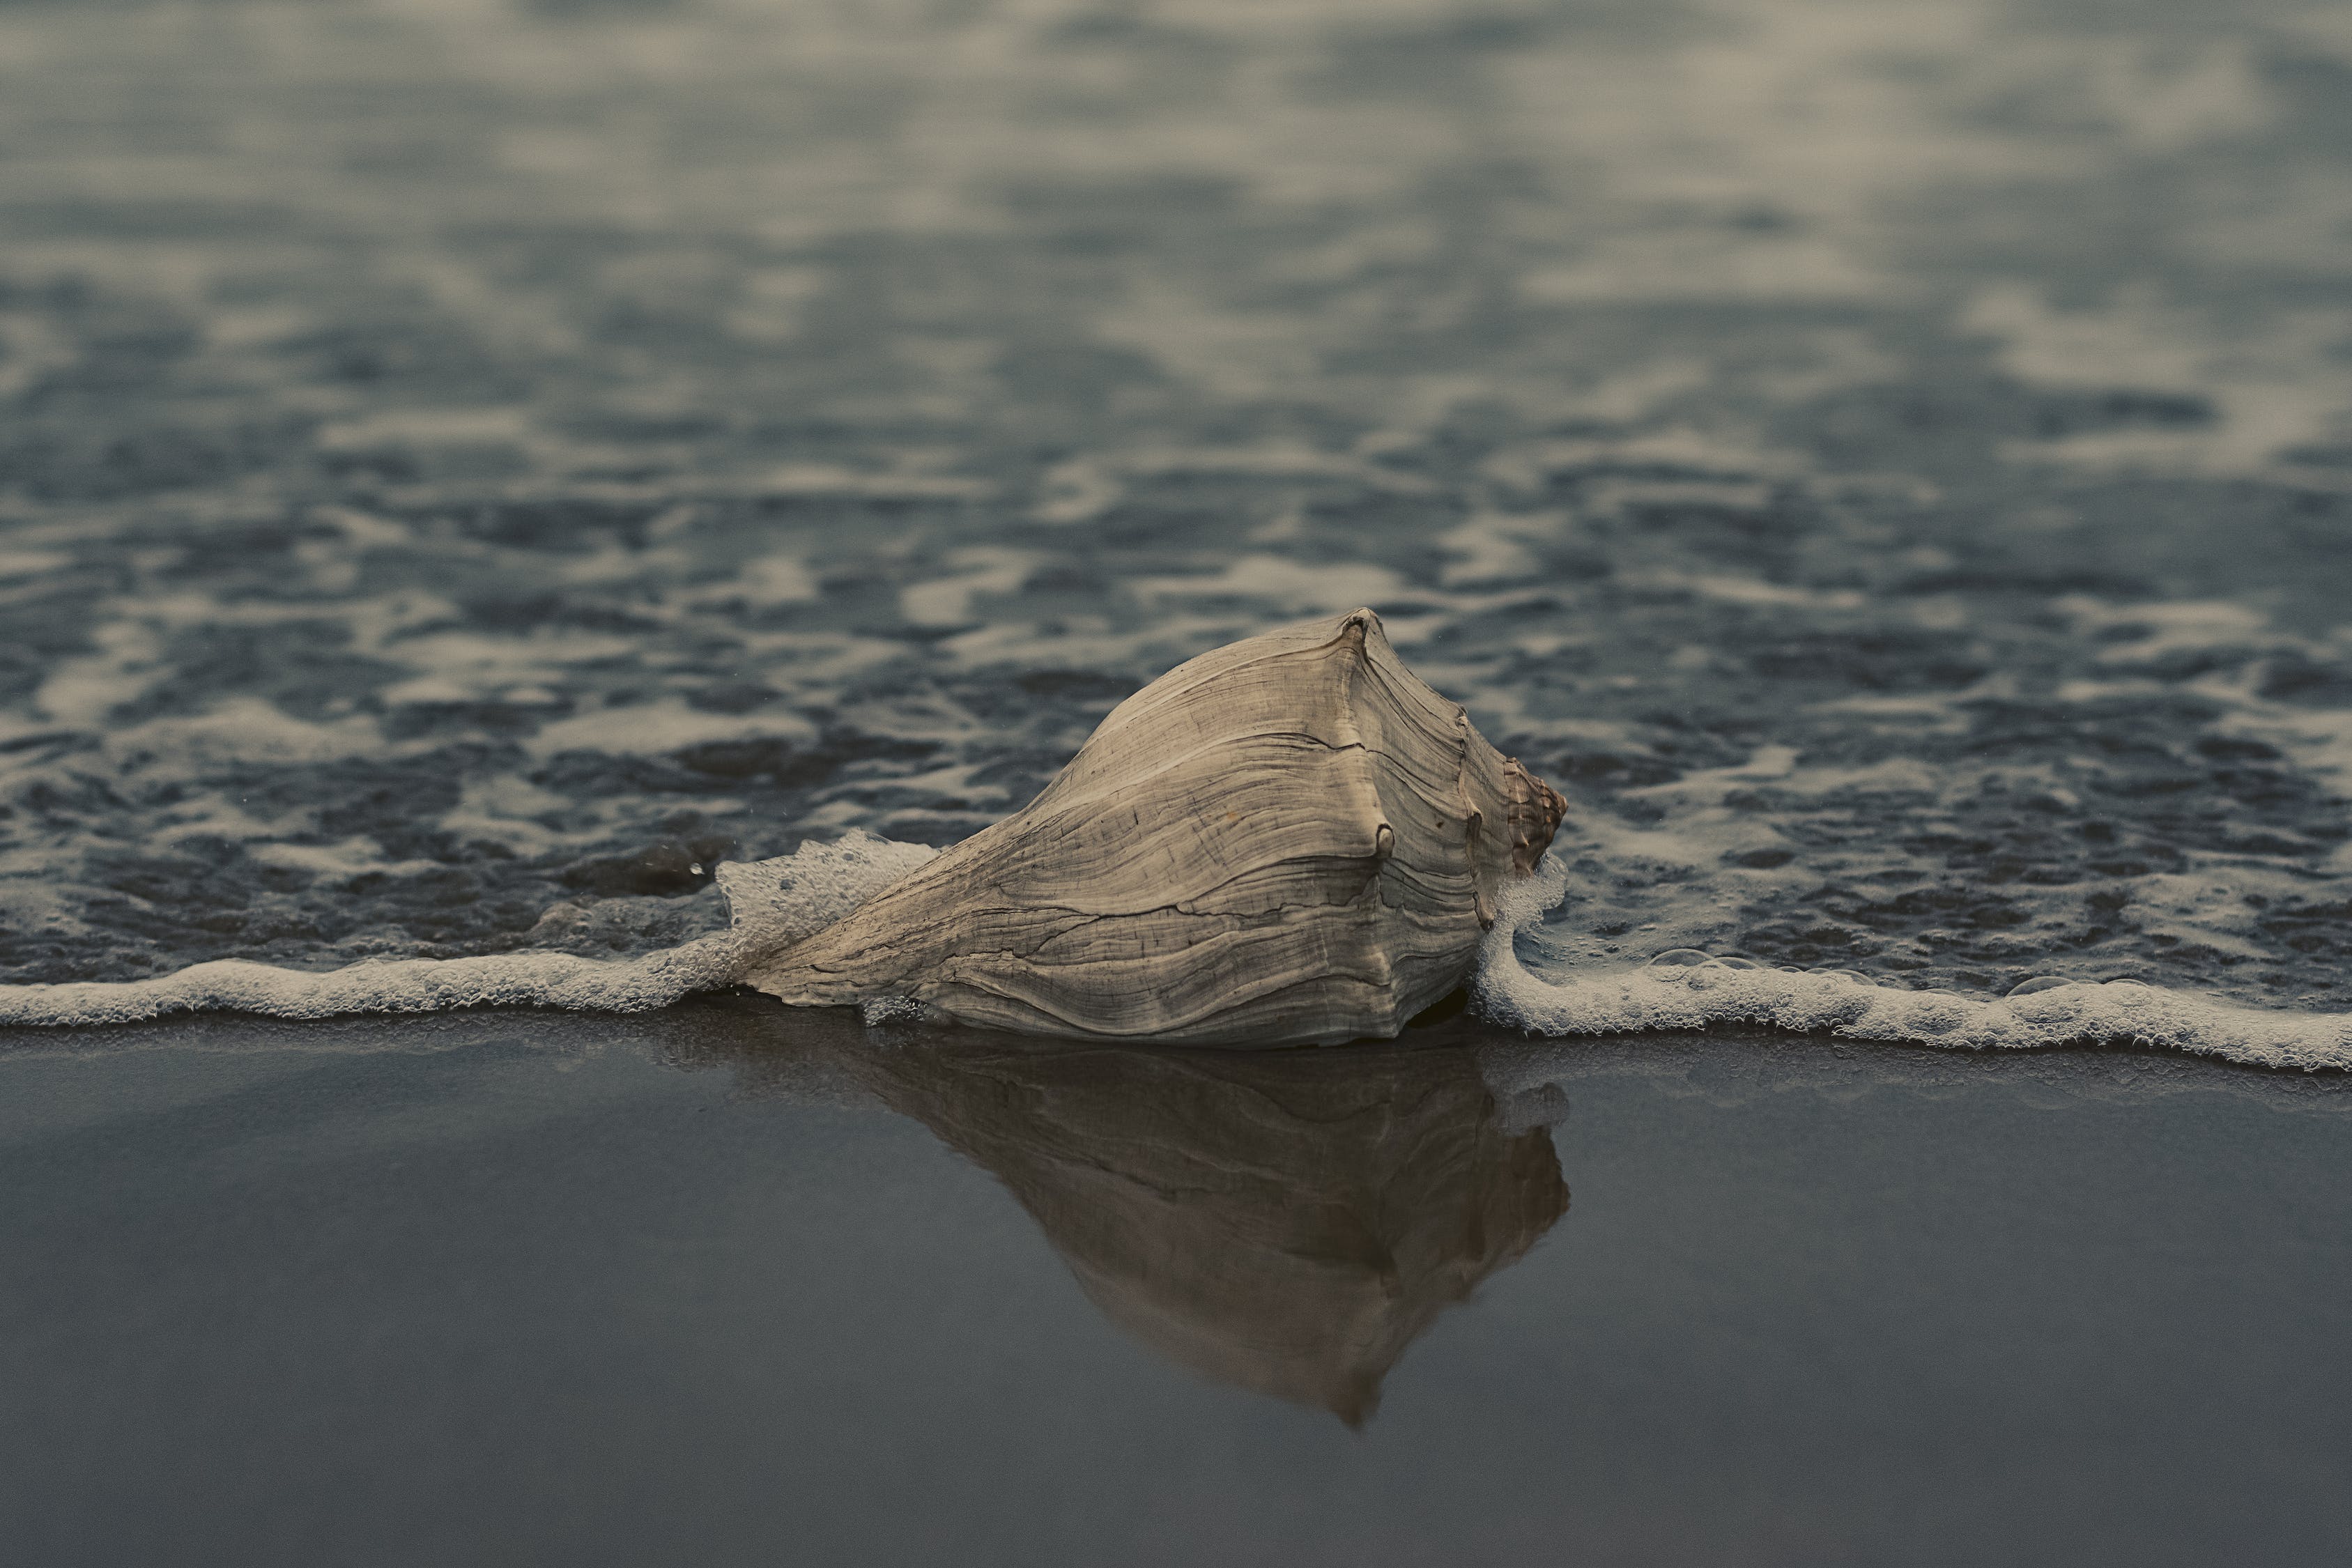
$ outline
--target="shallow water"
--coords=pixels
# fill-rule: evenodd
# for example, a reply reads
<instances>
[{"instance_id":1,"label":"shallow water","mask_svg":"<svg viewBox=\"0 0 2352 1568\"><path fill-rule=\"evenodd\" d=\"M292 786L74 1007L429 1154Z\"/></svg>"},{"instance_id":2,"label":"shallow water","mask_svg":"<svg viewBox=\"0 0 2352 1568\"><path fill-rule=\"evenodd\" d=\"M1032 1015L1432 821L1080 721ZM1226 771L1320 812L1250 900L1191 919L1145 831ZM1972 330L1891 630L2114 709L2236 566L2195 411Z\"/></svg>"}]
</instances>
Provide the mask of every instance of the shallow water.
<instances>
[{"instance_id":1,"label":"shallow water","mask_svg":"<svg viewBox=\"0 0 2352 1568\"><path fill-rule=\"evenodd\" d=\"M1261 1054L1086 1049L916 1032L879 1044L854 1017L711 999L635 1019L533 1014L285 1025L225 1018L39 1039L0 1055L0 1509L22 1561L78 1563L2314 1563L2340 1561L2352 1538L2340 1461L2352 1439L2352 1180L2343 1082L2114 1052L1987 1057L1745 1036L1532 1047L1450 1025L1427 1046Z\"/></svg>"},{"instance_id":2,"label":"shallow water","mask_svg":"<svg viewBox=\"0 0 2352 1568\"><path fill-rule=\"evenodd\" d=\"M709 868L859 825L917 842L952 841L1024 801L1117 698L1186 654L1307 613L1372 604L1415 666L1570 795L1569 893L1529 959L1581 973L1684 946L1996 995L2029 975L2140 979L2277 1009L2338 1008L2347 941L2352 279L2352 42L2338 8L1789 3L1642 8L1417 4L923 6L382 2L9 7L0 12L0 356L5 979L124 980L226 956L323 967L364 957L654 951L720 923Z\"/></svg>"}]
</instances>

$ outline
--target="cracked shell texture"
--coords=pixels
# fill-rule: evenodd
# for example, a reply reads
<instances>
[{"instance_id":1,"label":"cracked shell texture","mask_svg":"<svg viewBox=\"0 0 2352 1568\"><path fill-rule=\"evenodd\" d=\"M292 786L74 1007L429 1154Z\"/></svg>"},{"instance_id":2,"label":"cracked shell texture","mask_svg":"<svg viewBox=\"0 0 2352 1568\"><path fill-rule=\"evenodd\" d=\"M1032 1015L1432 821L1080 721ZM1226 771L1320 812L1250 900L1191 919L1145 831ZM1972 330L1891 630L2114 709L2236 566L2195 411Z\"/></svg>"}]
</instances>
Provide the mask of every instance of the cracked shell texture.
<instances>
[{"instance_id":1,"label":"cracked shell texture","mask_svg":"<svg viewBox=\"0 0 2352 1568\"><path fill-rule=\"evenodd\" d=\"M892 995L919 1001L932 1014L979 1026L1077 1037L1270 1046L1388 1037L1462 983L1474 963L1500 886L1528 858L1528 800L1557 801L1400 661L1369 609L1276 630L1205 654L1167 673L1111 712L1064 771L1024 810L971 837L844 920L751 972L751 983L793 1005L838 1005Z\"/></svg>"}]
</instances>

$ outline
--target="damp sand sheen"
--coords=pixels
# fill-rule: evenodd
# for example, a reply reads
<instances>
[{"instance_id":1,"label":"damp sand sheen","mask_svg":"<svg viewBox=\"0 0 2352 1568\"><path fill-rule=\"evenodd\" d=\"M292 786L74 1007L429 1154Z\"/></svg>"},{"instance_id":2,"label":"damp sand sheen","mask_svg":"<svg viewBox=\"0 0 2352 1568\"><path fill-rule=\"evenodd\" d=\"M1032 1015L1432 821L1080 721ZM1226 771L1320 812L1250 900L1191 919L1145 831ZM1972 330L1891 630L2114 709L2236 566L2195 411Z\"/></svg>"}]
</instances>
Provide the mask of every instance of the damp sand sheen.
<instances>
[{"instance_id":1,"label":"damp sand sheen","mask_svg":"<svg viewBox=\"0 0 2352 1568\"><path fill-rule=\"evenodd\" d=\"M1121 703L1030 805L943 852L854 832L771 860L720 865L714 879L730 904L726 930L636 958L602 961L558 952L373 962L317 973L225 959L143 981L0 986L0 1026L91 1026L217 1009L297 1019L502 1005L642 1013L702 991L749 984L794 1005L859 1005L869 1021L919 1018L1093 1041L1265 1047L1394 1037L1415 1016L1458 990L1492 1024L1544 1037L1756 1025L1864 1041L1987 1049L2095 1043L2136 1044L2260 1067L2314 1070L2352 1068L2352 1016L2255 1008L2135 982L2034 977L2000 998L1891 986L1850 971L1780 968L1678 948L1632 967L1559 969L1523 953L1569 893L1569 869L1546 852L1568 805L1405 667L1369 609L1250 637L1182 664Z\"/></svg>"}]
</instances>

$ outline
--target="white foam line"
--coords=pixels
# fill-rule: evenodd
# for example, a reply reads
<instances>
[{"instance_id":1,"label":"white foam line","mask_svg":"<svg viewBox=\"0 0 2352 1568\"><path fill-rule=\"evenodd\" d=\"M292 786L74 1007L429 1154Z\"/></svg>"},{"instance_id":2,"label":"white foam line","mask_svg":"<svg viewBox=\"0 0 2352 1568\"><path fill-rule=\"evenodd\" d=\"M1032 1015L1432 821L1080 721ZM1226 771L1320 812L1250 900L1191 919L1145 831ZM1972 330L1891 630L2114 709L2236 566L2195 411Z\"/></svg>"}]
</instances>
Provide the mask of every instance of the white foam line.
<instances>
[{"instance_id":1,"label":"white foam line","mask_svg":"<svg viewBox=\"0 0 2352 1568\"><path fill-rule=\"evenodd\" d=\"M176 1012L220 1010L310 1019L358 1013L414 1013L478 1005L528 1005L628 1013L663 1007L696 991L730 983L740 943L730 931L634 960L602 961L562 953L532 952L455 959L365 963L325 973L295 971L234 958L201 963L165 976L126 983L74 983L0 987L0 1025L68 1026L141 1021Z\"/></svg>"},{"instance_id":2,"label":"white foam line","mask_svg":"<svg viewBox=\"0 0 2352 1568\"><path fill-rule=\"evenodd\" d=\"M730 902L730 928L657 952L624 960L601 960L540 951L457 959L370 962L327 972L297 971L241 960L222 960L142 981L0 986L0 1026L72 1026L142 1021L183 1011L230 1010L301 1020L362 1013L412 1013L484 1005L533 1006L630 1013L666 1007L694 992L732 984L752 963L833 922L931 857L933 850L853 833L831 844L805 844L789 858L719 867L716 879Z\"/></svg>"},{"instance_id":3,"label":"white foam line","mask_svg":"<svg viewBox=\"0 0 2352 1568\"><path fill-rule=\"evenodd\" d=\"M1716 962L1553 981L1530 972L1517 958L1513 939L1566 894L1567 867L1549 858L1536 875L1507 890L1471 988L1480 1013L1502 1025L1549 1037L1698 1030L1712 1025L1753 1024L1868 1041L1973 1048L2021 1048L2091 1041L2127 1041L2269 1068L2352 1068L2352 1016L2266 1012L2134 983L2069 984L2000 1000L1877 986L1842 974L1736 967ZM295 1019L505 1005L635 1014L668 1005L694 992L731 984L757 960L833 922L931 857L932 850L854 834L775 860L719 867L718 880L730 901L730 929L665 951L619 961L541 952L456 959L372 962L321 973L226 959L145 981L0 986L0 1025L63 1026L135 1022L183 1011L231 1010Z\"/></svg>"},{"instance_id":4,"label":"white foam line","mask_svg":"<svg viewBox=\"0 0 2352 1568\"><path fill-rule=\"evenodd\" d=\"M1471 988L1476 1007L1486 1018L1538 1036L1561 1036L1696 1030L1712 1025L1753 1024L1869 1041L1971 1048L2025 1048L2088 1042L2130 1042L2269 1068L2352 1068L2352 1015L2272 1013L2131 982L2064 985L2000 1000L1886 987L1837 973L1733 967L1717 963L1552 981L1528 971L1517 955L1513 939L1565 894L1567 868L1548 860L1537 874L1507 891Z\"/></svg>"}]
</instances>

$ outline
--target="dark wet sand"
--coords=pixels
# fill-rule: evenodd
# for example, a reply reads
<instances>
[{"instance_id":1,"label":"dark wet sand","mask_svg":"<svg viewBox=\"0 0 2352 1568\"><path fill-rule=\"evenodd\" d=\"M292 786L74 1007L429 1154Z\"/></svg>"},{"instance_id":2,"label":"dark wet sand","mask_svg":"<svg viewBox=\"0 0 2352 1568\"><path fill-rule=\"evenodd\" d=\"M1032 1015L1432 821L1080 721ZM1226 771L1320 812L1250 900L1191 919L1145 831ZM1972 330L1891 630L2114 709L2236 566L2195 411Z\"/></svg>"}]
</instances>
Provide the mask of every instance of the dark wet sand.
<instances>
[{"instance_id":1,"label":"dark wet sand","mask_svg":"<svg viewBox=\"0 0 2352 1568\"><path fill-rule=\"evenodd\" d=\"M1979 1058L1738 1037L1511 1048L1457 1020L1406 1049L1242 1056L1055 1049L973 1037L874 1038L851 1021L724 997L639 1020L499 1015L288 1026L241 1019L7 1042L0 1058L0 1506L22 1563L2324 1563L2351 1552L2352 1097L2334 1084L2118 1053Z\"/></svg>"}]
</instances>

